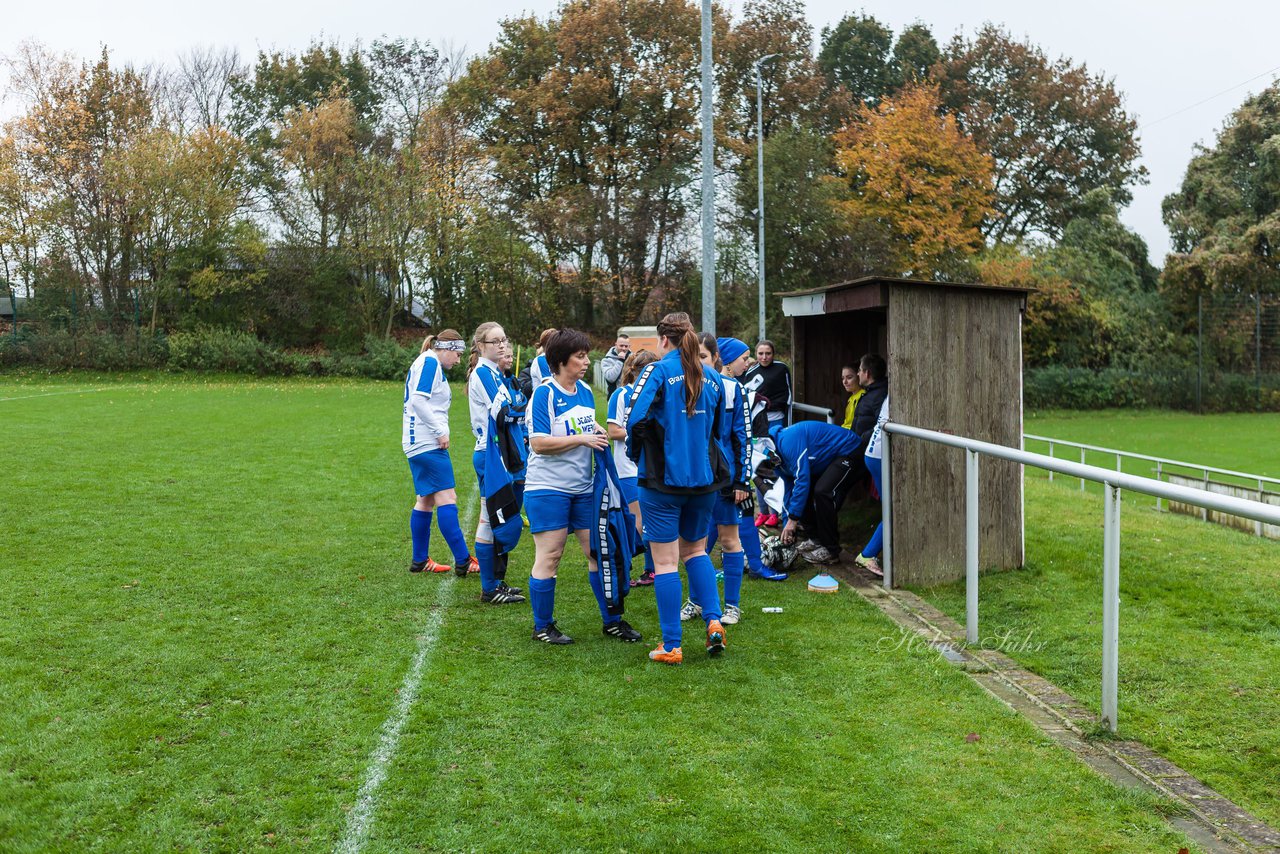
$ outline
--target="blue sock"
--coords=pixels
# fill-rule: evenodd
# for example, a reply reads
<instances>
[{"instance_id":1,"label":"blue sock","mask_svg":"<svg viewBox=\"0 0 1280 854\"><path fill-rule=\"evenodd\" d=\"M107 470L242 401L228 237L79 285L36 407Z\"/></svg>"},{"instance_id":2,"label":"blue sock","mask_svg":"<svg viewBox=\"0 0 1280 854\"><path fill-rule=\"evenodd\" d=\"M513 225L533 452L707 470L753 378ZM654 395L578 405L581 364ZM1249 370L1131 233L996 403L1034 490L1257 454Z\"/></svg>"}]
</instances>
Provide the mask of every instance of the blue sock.
<instances>
[{"instance_id":1,"label":"blue sock","mask_svg":"<svg viewBox=\"0 0 1280 854\"><path fill-rule=\"evenodd\" d=\"M460 527L456 503L437 506L437 523L452 552L456 565L463 566L469 561L470 555L463 532Z\"/></svg>"},{"instance_id":2,"label":"blue sock","mask_svg":"<svg viewBox=\"0 0 1280 854\"><path fill-rule=\"evenodd\" d=\"M866 546L861 552L862 556L867 558L878 557L882 551L883 533L882 523L879 523L875 529L871 538Z\"/></svg>"},{"instance_id":3,"label":"blue sock","mask_svg":"<svg viewBox=\"0 0 1280 854\"><path fill-rule=\"evenodd\" d=\"M610 615L608 611L601 572L597 571L588 573L590 585L597 601L602 618L605 625L619 622L621 618L619 615Z\"/></svg>"},{"instance_id":4,"label":"blue sock","mask_svg":"<svg viewBox=\"0 0 1280 854\"><path fill-rule=\"evenodd\" d=\"M724 600L726 604L739 605L744 567L744 552L722 552L724 575Z\"/></svg>"},{"instance_id":5,"label":"blue sock","mask_svg":"<svg viewBox=\"0 0 1280 854\"><path fill-rule=\"evenodd\" d=\"M495 551L493 543L485 543L477 541L475 545L475 552L479 564L481 585L484 592L491 592L497 588L498 582L494 574L494 559Z\"/></svg>"},{"instance_id":6,"label":"blue sock","mask_svg":"<svg viewBox=\"0 0 1280 854\"><path fill-rule=\"evenodd\" d=\"M690 598L701 607L704 621L719 620L722 615L718 587L716 583L714 566L710 558L705 554L700 554L684 562L690 589Z\"/></svg>"},{"instance_id":7,"label":"blue sock","mask_svg":"<svg viewBox=\"0 0 1280 854\"><path fill-rule=\"evenodd\" d=\"M529 596L534 616L534 625L535 631L546 628L553 620L556 578L540 579L531 577L529 584Z\"/></svg>"},{"instance_id":8,"label":"blue sock","mask_svg":"<svg viewBox=\"0 0 1280 854\"><path fill-rule=\"evenodd\" d=\"M412 561L417 562L425 561L429 555L429 547L432 512L412 509L410 524L412 543Z\"/></svg>"},{"instance_id":9,"label":"blue sock","mask_svg":"<svg viewBox=\"0 0 1280 854\"><path fill-rule=\"evenodd\" d=\"M664 648L668 651L680 646L682 641L682 629L680 619L681 600L683 591L679 572L657 574L653 586Z\"/></svg>"},{"instance_id":10,"label":"blue sock","mask_svg":"<svg viewBox=\"0 0 1280 854\"><path fill-rule=\"evenodd\" d=\"M751 571L758 574L762 571L761 546L760 535L751 518L744 518L739 520L739 534L747 565Z\"/></svg>"}]
</instances>

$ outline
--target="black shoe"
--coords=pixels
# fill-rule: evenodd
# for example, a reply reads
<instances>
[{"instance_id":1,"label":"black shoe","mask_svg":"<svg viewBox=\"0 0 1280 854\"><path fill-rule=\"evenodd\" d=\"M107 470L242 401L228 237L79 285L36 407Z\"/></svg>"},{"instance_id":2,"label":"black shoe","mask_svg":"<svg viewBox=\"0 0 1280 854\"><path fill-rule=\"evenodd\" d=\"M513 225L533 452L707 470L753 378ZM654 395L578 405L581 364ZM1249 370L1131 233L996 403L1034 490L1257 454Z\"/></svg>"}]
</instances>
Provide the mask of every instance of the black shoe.
<instances>
[{"instance_id":1,"label":"black shoe","mask_svg":"<svg viewBox=\"0 0 1280 854\"><path fill-rule=\"evenodd\" d=\"M498 587L509 591L517 595L523 596L523 589L518 587L510 586L500 579L498 579Z\"/></svg>"},{"instance_id":2,"label":"black shoe","mask_svg":"<svg viewBox=\"0 0 1280 854\"><path fill-rule=\"evenodd\" d=\"M503 586L499 586L490 592L481 592L480 601L484 603L497 605L522 603L526 601L525 597L517 590L513 588Z\"/></svg>"},{"instance_id":3,"label":"black shoe","mask_svg":"<svg viewBox=\"0 0 1280 854\"><path fill-rule=\"evenodd\" d=\"M416 561L412 561L408 570L412 573L419 573L424 571L429 559L428 560Z\"/></svg>"},{"instance_id":4,"label":"black shoe","mask_svg":"<svg viewBox=\"0 0 1280 854\"><path fill-rule=\"evenodd\" d=\"M634 643L642 640L642 635L624 620L621 620L617 622L604 625L602 631L605 636L616 638L628 643Z\"/></svg>"},{"instance_id":5,"label":"black shoe","mask_svg":"<svg viewBox=\"0 0 1280 854\"><path fill-rule=\"evenodd\" d=\"M565 645L573 643L573 639L559 630L556 624L552 622L547 627L542 630L535 629L532 635L533 640L556 645Z\"/></svg>"}]
</instances>

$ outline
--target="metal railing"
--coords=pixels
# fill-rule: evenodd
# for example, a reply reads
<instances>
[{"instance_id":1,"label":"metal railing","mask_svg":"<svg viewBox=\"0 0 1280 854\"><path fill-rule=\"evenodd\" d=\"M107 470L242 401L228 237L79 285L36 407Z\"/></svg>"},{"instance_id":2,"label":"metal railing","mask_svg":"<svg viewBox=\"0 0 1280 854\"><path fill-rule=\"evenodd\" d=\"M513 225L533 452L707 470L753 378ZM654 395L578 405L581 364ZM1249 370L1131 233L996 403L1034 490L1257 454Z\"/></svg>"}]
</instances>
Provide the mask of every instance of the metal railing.
<instances>
[{"instance_id":1,"label":"metal railing","mask_svg":"<svg viewBox=\"0 0 1280 854\"><path fill-rule=\"evenodd\" d=\"M1116 470L1120 472L1123 459L1131 459L1155 463L1156 479L1163 480L1165 475L1178 473L1166 471L1166 468L1185 469L1201 473L1204 491L1209 491L1209 474L1214 474L1248 482L1248 488L1256 488L1260 498L1266 490L1267 483L1280 488L1280 479L1271 477L1143 454L1025 433L1022 439L1047 443L1050 457L1054 456L1054 450L1057 445L1080 450L1080 461L1084 465L1087 452L1093 452L1116 456ZM1255 535L1263 536L1262 521L1255 520ZM1163 498L1156 495L1156 508L1163 511ZM1207 520L1208 509L1202 507L1202 519ZM1084 492L1086 480L1081 478L1080 489ZM1050 470L1048 479L1052 482L1054 473Z\"/></svg>"},{"instance_id":2,"label":"metal railing","mask_svg":"<svg viewBox=\"0 0 1280 854\"><path fill-rule=\"evenodd\" d=\"M1125 489L1273 524L1280 524L1280 507L1246 499L1165 483L1158 480L1054 458L1005 446L890 422L884 424L881 498L883 531L882 563L885 589L892 587L891 446L896 443L890 437L907 437L962 449L966 454L966 642L978 644L978 594L979 516L978 492L979 454L1104 484L1102 704L1102 723L1114 733L1117 725L1118 682L1118 635L1121 489Z\"/></svg>"},{"instance_id":3,"label":"metal railing","mask_svg":"<svg viewBox=\"0 0 1280 854\"><path fill-rule=\"evenodd\" d=\"M795 402L790 405L793 413L796 410L807 413L820 415L825 417L827 423L836 423L834 419L834 411L830 408ZM789 415L788 421L794 423L793 417Z\"/></svg>"}]
</instances>

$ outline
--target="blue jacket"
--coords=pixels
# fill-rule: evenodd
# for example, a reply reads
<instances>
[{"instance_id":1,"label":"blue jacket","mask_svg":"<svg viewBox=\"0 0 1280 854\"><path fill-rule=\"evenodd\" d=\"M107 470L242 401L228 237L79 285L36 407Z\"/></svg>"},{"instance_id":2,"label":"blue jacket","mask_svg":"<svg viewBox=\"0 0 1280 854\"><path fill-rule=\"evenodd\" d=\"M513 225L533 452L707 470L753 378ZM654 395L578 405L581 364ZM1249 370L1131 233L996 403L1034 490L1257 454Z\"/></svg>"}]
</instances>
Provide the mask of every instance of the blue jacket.
<instances>
[{"instance_id":1,"label":"blue jacket","mask_svg":"<svg viewBox=\"0 0 1280 854\"><path fill-rule=\"evenodd\" d=\"M723 391L720 374L702 365L704 383L692 417L687 414L684 390L684 371L678 351L673 350L656 362L646 367L635 383L627 426L627 455L638 463L638 485L658 491L676 494L701 494L718 491L730 483L731 471L718 443L723 417Z\"/></svg>"},{"instance_id":2,"label":"blue jacket","mask_svg":"<svg viewBox=\"0 0 1280 854\"><path fill-rule=\"evenodd\" d=\"M816 421L802 421L788 427L772 431L780 463L777 469L787 486L787 513L797 519L803 514L813 485L823 473L837 458L852 454L858 449L858 436L840 425Z\"/></svg>"},{"instance_id":3,"label":"blue jacket","mask_svg":"<svg viewBox=\"0 0 1280 854\"><path fill-rule=\"evenodd\" d=\"M752 477L750 435L746 392L736 379L725 375L722 379L724 395L719 441L721 450L730 468L730 482L747 490Z\"/></svg>"},{"instance_id":4,"label":"blue jacket","mask_svg":"<svg viewBox=\"0 0 1280 854\"><path fill-rule=\"evenodd\" d=\"M630 588L630 570L632 558L643 549L635 518L630 510L623 492L611 451L594 451L595 460L594 481L594 520L591 551L600 572L608 612L612 615L622 615L623 601Z\"/></svg>"}]
</instances>

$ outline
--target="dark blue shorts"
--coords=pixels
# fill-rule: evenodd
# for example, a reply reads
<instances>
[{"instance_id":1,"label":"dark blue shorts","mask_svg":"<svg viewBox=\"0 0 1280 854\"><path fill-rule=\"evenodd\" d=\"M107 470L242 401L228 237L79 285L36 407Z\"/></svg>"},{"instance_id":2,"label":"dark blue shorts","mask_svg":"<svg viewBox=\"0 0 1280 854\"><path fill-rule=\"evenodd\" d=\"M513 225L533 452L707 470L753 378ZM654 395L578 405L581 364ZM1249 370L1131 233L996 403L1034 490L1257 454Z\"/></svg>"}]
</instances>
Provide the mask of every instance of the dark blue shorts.
<instances>
[{"instance_id":1,"label":"dark blue shorts","mask_svg":"<svg viewBox=\"0 0 1280 854\"><path fill-rule=\"evenodd\" d=\"M530 529L533 534L555 530L586 530L592 528L594 499L591 492L572 494L546 489L528 491L524 496L524 506L530 525Z\"/></svg>"},{"instance_id":2,"label":"dark blue shorts","mask_svg":"<svg viewBox=\"0 0 1280 854\"><path fill-rule=\"evenodd\" d=\"M697 495L674 495L640 487L640 504L645 541L660 543L669 543L681 539L691 542L706 538L712 521L712 511L718 495L714 492Z\"/></svg>"},{"instance_id":3,"label":"dark blue shorts","mask_svg":"<svg viewBox=\"0 0 1280 854\"><path fill-rule=\"evenodd\" d=\"M429 496L441 491L455 488L454 472L448 450L438 448L409 457L408 461L414 483L415 494L419 496Z\"/></svg>"},{"instance_id":4,"label":"dark blue shorts","mask_svg":"<svg viewBox=\"0 0 1280 854\"><path fill-rule=\"evenodd\" d=\"M730 499L725 498L717 494L715 504L712 511L712 520L716 526L725 525L736 527L741 517L741 513L737 505Z\"/></svg>"}]
</instances>

